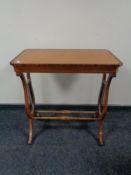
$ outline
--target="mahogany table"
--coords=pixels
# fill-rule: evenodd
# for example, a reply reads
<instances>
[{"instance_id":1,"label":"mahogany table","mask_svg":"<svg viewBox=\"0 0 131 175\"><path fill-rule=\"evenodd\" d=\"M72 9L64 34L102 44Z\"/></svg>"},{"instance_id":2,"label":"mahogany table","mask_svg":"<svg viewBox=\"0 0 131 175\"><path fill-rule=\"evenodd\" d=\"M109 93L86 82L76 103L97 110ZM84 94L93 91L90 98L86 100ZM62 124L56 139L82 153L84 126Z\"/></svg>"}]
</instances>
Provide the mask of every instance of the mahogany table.
<instances>
[{"instance_id":1,"label":"mahogany table","mask_svg":"<svg viewBox=\"0 0 131 175\"><path fill-rule=\"evenodd\" d=\"M104 49L27 49L21 53L14 59L10 62L13 66L17 76L21 78L23 86L25 99L25 110L28 118L29 124L29 133L28 144L32 144L33 132L33 121L37 119L40 120L84 120L82 121L91 120L98 121L99 130L98 133L98 140L100 145L104 144L103 143L103 133L104 121L107 111L108 107L108 103L109 89L112 78L115 77L119 67L123 64L121 61L109 51ZM100 91L98 99L98 106L97 111L66 111L67 110L61 111L40 111L36 110L35 105L35 98L32 86L31 78L29 73L94 73L103 74L102 82ZM70 113L79 113L88 114L88 117L70 117L66 114ZM61 113L63 116L58 116L50 117L44 114L46 112Z\"/></svg>"}]
</instances>

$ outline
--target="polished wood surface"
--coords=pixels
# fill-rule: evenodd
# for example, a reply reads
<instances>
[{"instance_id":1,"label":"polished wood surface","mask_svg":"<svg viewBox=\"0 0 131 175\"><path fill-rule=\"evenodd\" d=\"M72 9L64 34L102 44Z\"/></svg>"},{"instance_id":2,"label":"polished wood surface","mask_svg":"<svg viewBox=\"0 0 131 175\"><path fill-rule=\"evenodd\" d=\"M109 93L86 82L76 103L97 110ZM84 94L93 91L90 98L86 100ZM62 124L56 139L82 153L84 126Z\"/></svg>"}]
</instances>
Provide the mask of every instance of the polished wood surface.
<instances>
[{"instance_id":1,"label":"polished wood surface","mask_svg":"<svg viewBox=\"0 0 131 175\"><path fill-rule=\"evenodd\" d=\"M115 56L109 51L104 49L29 49L25 50L21 53L14 59L11 61L11 65L13 65L17 73L24 72L38 72L63 73L94 73L109 73L113 72L115 74L118 68L118 67L122 65L122 62Z\"/></svg>"},{"instance_id":2,"label":"polished wood surface","mask_svg":"<svg viewBox=\"0 0 131 175\"><path fill-rule=\"evenodd\" d=\"M103 133L104 123L106 115L108 108L108 104L109 90L112 79L116 76L118 69L122 64L122 62L108 50L100 49L91 50L85 49L28 49L20 53L16 58L11 61L11 66L12 64L16 73L21 79L23 87L25 99L25 110L28 118L29 126L29 132L28 143L32 145L33 135L33 120L66 120L64 121L72 120L78 120L87 121L91 120L94 121L98 121L98 140L100 145L104 144L103 143ZM38 73L40 72L47 73L45 72L54 73L99 73L103 74L102 82L100 91L98 99L98 107L97 111L69 111L65 110L56 112L56 110L52 111L40 111L36 110L35 105L35 98L31 81L30 73ZM88 117L85 116L81 117L71 117L67 114L77 114L81 113L84 115L88 115ZM56 114L60 113L62 116L49 116L45 114L48 112Z\"/></svg>"},{"instance_id":3,"label":"polished wood surface","mask_svg":"<svg viewBox=\"0 0 131 175\"><path fill-rule=\"evenodd\" d=\"M47 64L60 65L62 64L67 65L73 64L78 65L113 65L120 66L121 64L121 63L110 51L102 49L94 49L96 50L90 49L91 50L87 49L28 49L26 50L25 50L14 59L11 63L14 65L20 64L27 65L49 65Z\"/></svg>"}]
</instances>

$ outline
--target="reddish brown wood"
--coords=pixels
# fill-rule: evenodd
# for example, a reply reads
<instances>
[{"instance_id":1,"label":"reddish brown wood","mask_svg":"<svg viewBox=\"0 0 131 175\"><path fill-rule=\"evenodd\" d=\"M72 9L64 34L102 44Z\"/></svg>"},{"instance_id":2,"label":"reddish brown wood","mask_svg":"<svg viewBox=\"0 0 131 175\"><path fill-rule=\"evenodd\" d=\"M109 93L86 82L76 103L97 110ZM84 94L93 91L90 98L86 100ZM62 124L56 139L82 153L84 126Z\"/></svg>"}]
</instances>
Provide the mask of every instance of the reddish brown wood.
<instances>
[{"instance_id":1,"label":"reddish brown wood","mask_svg":"<svg viewBox=\"0 0 131 175\"><path fill-rule=\"evenodd\" d=\"M29 119L29 133L28 144L32 144L33 134L33 120L31 119Z\"/></svg>"},{"instance_id":2,"label":"reddish brown wood","mask_svg":"<svg viewBox=\"0 0 131 175\"><path fill-rule=\"evenodd\" d=\"M11 65L13 65L15 70L18 73L29 72L37 72L62 73L110 73L115 74L118 68L118 67L122 65L121 61L113 55L110 51L102 49L28 49L26 50L25 50L21 53L14 59L11 61Z\"/></svg>"},{"instance_id":3,"label":"reddish brown wood","mask_svg":"<svg viewBox=\"0 0 131 175\"><path fill-rule=\"evenodd\" d=\"M19 65L17 64L26 65L38 65L40 66L45 64L46 65L87 65L106 65L110 66L114 65L118 66L123 63L119 60L109 51L104 49L26 49L18 55L15 59L11 61L12 64Z\"/></svg>"},{"instance_id":4,"label":"reddish brown wood","mask_svg":"<svg viewBox=\"0 0 131 175\"><path fill-rule=\"evenodd\" d=\"M28 144L31 144L32 142L32 138L33 132L32 134L33 123L33 119L35 112L35 99L34 95L31 81L30 74L27 74L27 79L24 74L20 74L19 76L20 76L23 86L25 98L25 110L28 118L29 124L29 133Z\"/></svg>"},{"instance_id":5,"label":"reddish brown wood","mask_svg":"<svg viewBox=\"0 0 131 175\"><path fill-rule=\"evenodd\" d=\"M27 81L30 94L30 102L32 106L32 110L31 111L34 116L35 110L35 98L33 89L31 79L30 73L27 73Z\"/></svg>"},{"instance_id":6,"label":"reddish brown wood","mask_svg":"<svg viewBox=\"0 0 131 175\"><path fill-rule=\"evenodd\" d=\"M99 133L98 138L99 138L99 142L102 146L103 142L103 133L104 121L108 108L108 101L109 93L109 89L113 75L111 75L109 74L108 78L106 78L106 74L103 75L102 83L99 96L98 101L98 112L97 116L98 116L99 129Z\"/></svg>"},{"instance_id":7,"label":"reddish brown wood","mask_svg":"<svg viewBox=\"0 0 131 175\"><path fill-rule=\"evenodd\" d=\"M32 137L33 121L34 119L57 120L97 120L99 126L98 139L100 144L103 144L103 134L104 120L106 115L108 104L109 89L111 82L112 78L116 76L118 69L122 64L122 62L108 50L100 49L95 49L91 50L87 49L28 49L20 53L16 58L11 61L11 65L13 66L16 73L21 78L24 90L25 100L25 108L26 112L29 122L29 136L28 143L31 144L32 142ZM103 78L99 96L98 101L98 111L91 113L94 117L85 117L77 118L79 117L57 116L53 117L43 116L37 111L35 109L35 98L31 81L30 72L35 73L41 73L39 72L47 73L45 72L52 73L99 73L103 74ZM68 111L60 112L65 115L71 113ZM57 111L52 111L55 113ZM26 76L24 75L26 72ZM91 112L84 112L87 113ZM108 79L107 77L108 74ZM76 112L79 113L81 112Z\"/></svg>"}]
</instances>

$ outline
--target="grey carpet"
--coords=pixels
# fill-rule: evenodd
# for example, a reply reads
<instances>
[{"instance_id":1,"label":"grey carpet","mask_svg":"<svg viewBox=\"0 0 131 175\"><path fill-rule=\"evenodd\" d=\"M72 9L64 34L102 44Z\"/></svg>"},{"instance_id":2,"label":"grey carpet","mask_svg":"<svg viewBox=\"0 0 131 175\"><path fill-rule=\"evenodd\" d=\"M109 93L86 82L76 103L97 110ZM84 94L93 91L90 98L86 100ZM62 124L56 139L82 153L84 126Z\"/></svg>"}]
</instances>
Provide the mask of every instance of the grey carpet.
<instances>
[{"instance_id":1,"label":"grey carpet","mask_svg":"<svg viewBox=\"0 0 131 175\"><path fill-rule=\"evenodd\" d=\"M36 121L34 125L34 141L33 145L27 145L27 120L25 114L23 110L0 110L0 175L131 175L131 111L113 111L108 113L105 124L104 135L105 145L100 147L97 143L97 122L59 122L61 121L53 122L54 121L47 122L41 121Z\"/></svg>"}]
</instances>

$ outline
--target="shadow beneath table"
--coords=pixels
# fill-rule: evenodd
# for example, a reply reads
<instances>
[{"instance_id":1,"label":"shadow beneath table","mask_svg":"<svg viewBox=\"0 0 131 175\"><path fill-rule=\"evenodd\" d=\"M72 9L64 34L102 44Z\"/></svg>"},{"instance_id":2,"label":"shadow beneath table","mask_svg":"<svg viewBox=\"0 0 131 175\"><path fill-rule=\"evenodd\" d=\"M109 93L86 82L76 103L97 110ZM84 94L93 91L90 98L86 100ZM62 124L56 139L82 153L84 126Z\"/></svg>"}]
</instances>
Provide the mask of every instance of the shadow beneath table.
<instances>
[{"instance_id":1,"label":"shadow beneath table","mask_svg":"<svg viewBox=\"0 0 131 175\"><path fill-rule=\"evenodd\" d=\"M37 126L35 126L34 129L34 133L35 133L33 137L33 141L34 143L37 138L38 137L44 133L48 130L55 130L64 129L79 130L84 130L93 137L96 142L98 141L97 135L98 135L96 131L96 134L91 130L88 124L93 121L86 121L88 122L82 121L78 122L72 121L74 122L70 121L67 121L66 123L62 121L44 121L44 125L43 123L42 125L36 133L35 131L35 127L39 127ZM26 135L27 137L27 134Z\"/></svg>"}]
</instances>

